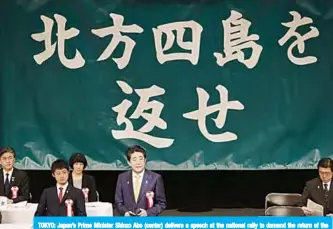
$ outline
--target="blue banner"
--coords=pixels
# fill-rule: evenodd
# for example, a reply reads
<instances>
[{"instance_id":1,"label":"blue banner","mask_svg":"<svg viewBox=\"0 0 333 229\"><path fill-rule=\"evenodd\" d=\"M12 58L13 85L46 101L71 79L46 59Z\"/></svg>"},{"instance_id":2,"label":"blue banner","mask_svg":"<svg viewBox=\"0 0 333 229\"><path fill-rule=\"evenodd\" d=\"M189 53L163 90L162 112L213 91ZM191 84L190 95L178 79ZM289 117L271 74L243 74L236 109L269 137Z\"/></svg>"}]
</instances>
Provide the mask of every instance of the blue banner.
<instances>
[{"instance_id":1,"label":"blue banner","mask_svg":"<svg viewBox=\"0 0 333 229\"><path fill-rule=\"evenodd\" d=\"M128 164L125 154L128 147L134 144L142 145L148 152L147 168L153 170L211 170L314 169L321 157L332 157L333 141L333 73L332 68L333 38L333 1L295 0L264 1L260 0L245 1L225 0L116 0L72 0L68 1L50 0L2 0L0 10L0 101L1 105L0 124L0 146L12 146L17 152L16 167L29 170L50 169L51 163L58 158L68 159L74 152L82 152L87 156L89 170L127 170Z\"/></svg>"},{"instance_id":2,"label":"blue banner","mask_svg":"<svg viewBox=\"0 0 333 229\"><path fill-rule=\"evenodd\" d=\"M289 228L332 228L332 217L34 217L34 229L45 228L105 228L128 229L199 229L214 229L235 228L264 229L272 228L276 229Z\"/></svg>"}]
</instances>

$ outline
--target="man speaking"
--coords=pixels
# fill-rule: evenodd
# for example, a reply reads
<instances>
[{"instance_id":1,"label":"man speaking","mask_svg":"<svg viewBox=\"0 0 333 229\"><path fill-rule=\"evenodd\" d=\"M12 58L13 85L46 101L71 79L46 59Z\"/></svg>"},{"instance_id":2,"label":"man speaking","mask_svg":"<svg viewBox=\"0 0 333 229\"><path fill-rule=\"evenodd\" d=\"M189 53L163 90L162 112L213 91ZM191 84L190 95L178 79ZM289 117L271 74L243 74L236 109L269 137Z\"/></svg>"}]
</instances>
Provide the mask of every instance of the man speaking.
<instances>
[{"instance_id":1,"label":"man speaking","mask_svg":"<svg viewBox=\"0 0 333 229\"><path fill-rule=\"evenodd\" d=\"M120 174L118 178L115 196L115 205L117 210L121 215L128 216L158 216L166 207L166 201L163 181L161 175L145 169L146 159L146 151L141 147L136 145L131 147L127 151L127 159L132 169L132 170Z\"/></svg>"}]
</instances>

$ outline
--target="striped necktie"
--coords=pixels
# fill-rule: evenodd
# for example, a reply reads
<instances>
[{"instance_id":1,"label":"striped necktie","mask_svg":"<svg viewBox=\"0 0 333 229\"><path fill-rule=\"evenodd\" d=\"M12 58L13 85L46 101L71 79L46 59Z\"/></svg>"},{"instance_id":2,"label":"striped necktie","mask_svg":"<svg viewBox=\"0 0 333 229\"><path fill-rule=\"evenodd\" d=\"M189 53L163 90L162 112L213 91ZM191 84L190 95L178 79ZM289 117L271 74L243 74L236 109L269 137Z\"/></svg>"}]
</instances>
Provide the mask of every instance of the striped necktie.
<instances>
[{"instance_id":1,"label":"striped necktie","mask_svg":"<svg viewBox=\"0 0 333 229\"><path fill-rule=\"evenodd\" d=\"M328 200L328 196L329 192L328 188L328 184L324 184L324 190L325 198L325 202L329 201Z\"/></svg>"}]
</instances>

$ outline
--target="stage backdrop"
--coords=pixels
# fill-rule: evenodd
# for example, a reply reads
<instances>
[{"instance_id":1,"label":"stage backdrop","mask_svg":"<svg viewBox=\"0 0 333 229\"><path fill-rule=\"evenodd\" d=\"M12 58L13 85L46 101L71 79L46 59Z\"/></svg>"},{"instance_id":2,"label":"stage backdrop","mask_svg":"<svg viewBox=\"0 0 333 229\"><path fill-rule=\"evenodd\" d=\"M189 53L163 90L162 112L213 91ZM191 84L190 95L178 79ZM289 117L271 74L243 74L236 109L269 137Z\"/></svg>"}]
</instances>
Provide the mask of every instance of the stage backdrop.
<instances>
[{"instance_id":1,"label":"stage backdrop","mask_svg":"<svg viewBox=\"0 0 333 229\"><path fill-rule=\"evenodd\" d=\"M0 9L1 117L1 145L13 146L18 154L18 167L29 169L47 169L55 158L68 159L73 152L84 152L89 159L89 170L121 170L129 168L124 153L129 145L139 144L146 148L148 153L148 168L158 170L314 168L320 157L333 156L333 1L254 0L235 1L157 0L151 1L73 0L69 1L49 0L2 0Z\"/></svg>"}]
</instances>

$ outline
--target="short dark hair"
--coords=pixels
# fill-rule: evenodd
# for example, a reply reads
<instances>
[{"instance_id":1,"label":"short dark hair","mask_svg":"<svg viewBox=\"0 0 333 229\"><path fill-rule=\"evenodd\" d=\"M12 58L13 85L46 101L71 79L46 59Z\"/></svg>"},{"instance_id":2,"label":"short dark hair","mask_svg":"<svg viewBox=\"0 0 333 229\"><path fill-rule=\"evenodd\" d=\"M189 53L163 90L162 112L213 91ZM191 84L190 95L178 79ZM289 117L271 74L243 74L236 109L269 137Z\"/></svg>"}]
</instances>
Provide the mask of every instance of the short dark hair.
<instances>
[{"instance_id":1,"label":"short dark hair","mask_svg":"<svg viewBox=\"0 0 333 229\"><path fill-rule=\"evenodd\" d=\"M145 159L146 157L146 150L142 147L138 145L134 145L130 147L129 147L126 153L127 159L129 162L131 158L131 155L135 152L141 152L143 155Z\"/></svg>"},{"instance_id":2,"label":"short dark hair","mask_svg":"<svg viewBox=\"0 0 333 229\"><path fill-rule=\"evenodd\" d=\"M8 153L13 153L15 159L16 156L16 153L14 149L15 148L9 147L1 147L0 152L0 158L3 154Z\"/></svg>"},{"instance_id":3,"label":"short dark hair","mask_svg":"<svg viewBox=\"0 0 333 229\"><path fill-rule=\"evenodd\" d=\"M83 155L85 154L80 153L76 153L72 155L69 160L69 165L73 170L73 166L74 164L80 162L78 163L83 163L85 169L87 165L87 160L85 156Z\"/></svg>"},{"instance_id":4,"label":"short dark hair","mask_svg":"<svg viewBox=\"0 0 333 229\"><path fill-rule=\"evenodd\" d=\"M322 158L318 163L317 167L318 169L321 168L330 168L332 172L333 170L333 160L330 158Z\"/></svg>"},{"instance_id":5,"label":"short dark hair","mask_svg":"<svg viewBox=\"0 0 333 229\"><path fill-rule=\"evenodd\" d=\"M54 174L55 170L61 169L59 170L66 169L69 171L69 167L66 161L62 159L58 159L52 163L51 168L52 174Z\"/></svg>"}]
</instances>

